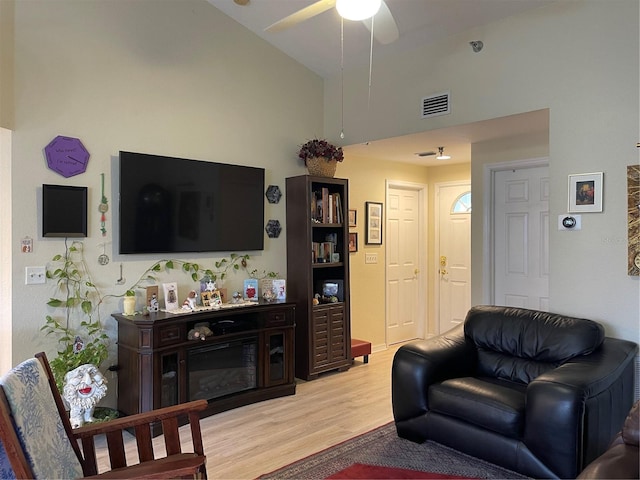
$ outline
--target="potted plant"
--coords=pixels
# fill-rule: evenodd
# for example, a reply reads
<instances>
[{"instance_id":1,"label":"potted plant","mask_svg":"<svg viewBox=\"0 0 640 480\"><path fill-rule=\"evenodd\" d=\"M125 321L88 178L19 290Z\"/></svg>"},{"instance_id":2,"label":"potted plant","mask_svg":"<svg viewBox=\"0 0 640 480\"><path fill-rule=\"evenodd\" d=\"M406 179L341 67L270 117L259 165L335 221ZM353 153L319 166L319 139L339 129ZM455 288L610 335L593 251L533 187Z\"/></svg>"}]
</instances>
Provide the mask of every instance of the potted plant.
<instances>
[{"instance_id":1,"label":"potted plant","mask_svg":"<svg viewBox=\"0 0 640 480\"><path fill-rule=\"evenodd\" d=\"M304 161L310 174L313 175L327 177L333 177L337 166L337 162L342 162L344 158L344 154L341 147L337 147L323 139L313 139L308 141L300 147L298 157Z\"/></svg>"},{"instance_id":2,"label":"potted plant","mask_svg":"<svg viewBox=\"0 0 640 480\"><path fill-rule=\"evenodd\" d=\"M134 315L135 313L136 299L134 290L129 289L125 293L123 301L123 311L124 315Z\"/></svg>"},{"instance_id":3,"label":"potted plant","mask_svg":"<svg viewBox=\"0 0 640 480\"><path fill-rule=\"evenodd\" d=\"M108 358L108 337L96 313L96 306L101 300L100 292L92 281L84 261L82 242L73 242L66 250L64 254L53 257L51 266L46 271L47 278L56 281L57 290L53 297L47 302L48 306L58 310L59 315L47 315L45 325L40 329L47 334L57 337L59 344L58 354L50 363L58 388L62 393L65 374L84 364L92 364L98 367Z\"/></svg>"}]
</instances>

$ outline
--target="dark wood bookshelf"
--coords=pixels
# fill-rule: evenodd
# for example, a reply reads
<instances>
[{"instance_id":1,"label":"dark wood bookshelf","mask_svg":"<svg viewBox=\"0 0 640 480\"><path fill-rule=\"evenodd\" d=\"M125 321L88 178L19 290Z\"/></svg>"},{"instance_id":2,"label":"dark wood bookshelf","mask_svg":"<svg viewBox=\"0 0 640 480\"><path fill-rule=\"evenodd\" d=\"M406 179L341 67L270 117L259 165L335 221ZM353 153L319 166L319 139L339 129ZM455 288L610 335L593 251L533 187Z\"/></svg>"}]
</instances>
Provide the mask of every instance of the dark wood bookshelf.
<instances>
[{"instance_id":1,"label":"dark wood bookshelf","mask_svg":"<svg viewBox=\"0 0 640 480\"><path fill-rule=\"evenodd\" d=\"M307 380L314 379L321 373L333 370L345 371L351 366L350 343L350 306L348 231L348 180L304 175L286 178L287 245L287 299L296 303L295 358L295 377ZM313 305L314 295L322 294L323 282L341 283L339 302ZM321 214L316 207L314 192L323 192L336 198L338 204L333 212L332 221L328 222L325 205ZM334 240L330 251L337 255L336 259L328 257L321 263L317 258L316 244L327 243L328 238Z\"/></svg>"}]
</instances>

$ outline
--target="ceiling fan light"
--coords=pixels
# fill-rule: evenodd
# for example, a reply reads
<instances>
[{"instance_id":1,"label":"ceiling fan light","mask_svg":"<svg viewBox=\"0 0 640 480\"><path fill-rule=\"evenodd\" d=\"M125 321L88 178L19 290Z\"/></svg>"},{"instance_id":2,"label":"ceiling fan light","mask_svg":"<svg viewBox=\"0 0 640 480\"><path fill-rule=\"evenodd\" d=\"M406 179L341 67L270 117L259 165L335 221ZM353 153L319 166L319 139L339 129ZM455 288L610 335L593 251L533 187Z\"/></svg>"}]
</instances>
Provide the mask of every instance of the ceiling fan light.
<instances>
[{"instance_id":1,"label":"ceiling fan light","mask_svg":"<svg viewBox=\"0 0 640 480\"><path fill-rule=\"evenodd\" d=\"M381 7L381 0L336 0L336 8L339 14L345 19L357 21L367 19L375 15Z\"/></svg>"},{"instance_id":2,"label":"ceiling fan light","mask_svg":"<svg viewBox=\"0 0 640 480\"><path fill-rule=\"evenodd\" d=\"M438 155L436 158L438 160L446 160L451 159L451 156L447 155L444 154L444 147L438 147L439 154Z\"/></svg>"}]
</instances>

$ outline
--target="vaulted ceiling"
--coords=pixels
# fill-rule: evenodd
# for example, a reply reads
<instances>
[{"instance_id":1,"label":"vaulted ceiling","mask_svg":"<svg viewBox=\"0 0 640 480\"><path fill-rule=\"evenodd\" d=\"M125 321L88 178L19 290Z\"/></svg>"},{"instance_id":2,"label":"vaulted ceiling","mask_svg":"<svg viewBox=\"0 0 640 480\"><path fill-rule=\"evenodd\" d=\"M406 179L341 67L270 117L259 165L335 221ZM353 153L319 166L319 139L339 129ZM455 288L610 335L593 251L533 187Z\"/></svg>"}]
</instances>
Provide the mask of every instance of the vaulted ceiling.
<instances>
[{"instance_id":1,"label":"vaulted ceiling","mask_svg":"<svg viewBox=\"0 0 640 480\"><path fill-rule=\"evenodd\" d=\"M322 13L281 31L264 31L267 27L301 9L313 4L317 0L250 0L243 6L231 0L207 0L214 6L262 38L319 75L325 77L338 74L341 67L341 19L334 7ZM534 8L539 8L558 0L385 0L398 28L400 38L389 44L373 43L374 59L420 47L478 26L485 25ZM548 128L548 114L538 112L529 116L518 116L477 124L445 129L372 142L368 145L349 146L349 152L391 160L428 165L469 162L471 143ZM344 20L344 69L369 62L371 35L363 23ZM453 157L450 161L437 161L434 156L418 157L414 153L436 150L438 146L445 146L445 152Z\"/></svg>"}]
</instances>

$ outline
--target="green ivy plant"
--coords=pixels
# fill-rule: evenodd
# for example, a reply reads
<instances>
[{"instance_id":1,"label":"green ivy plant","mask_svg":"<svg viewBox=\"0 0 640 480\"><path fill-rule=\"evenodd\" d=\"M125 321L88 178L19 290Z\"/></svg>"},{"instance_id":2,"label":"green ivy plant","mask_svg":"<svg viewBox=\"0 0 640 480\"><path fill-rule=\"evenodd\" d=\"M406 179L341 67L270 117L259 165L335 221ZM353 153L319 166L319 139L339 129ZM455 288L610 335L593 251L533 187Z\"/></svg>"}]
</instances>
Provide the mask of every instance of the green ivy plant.
<instances>
[{"instance_id":1,"label":"green ivy plant","mask_svg":"<svg viewBox=\"0 0 640 480\"><path fill-rule=\"evenodd\" d=\"M273 279L278 278L279 274L280 273L276 272L271 271L267 272L266 270L259 271L255 269L249 272L249 277L259 280L270 278Z\"/></svg>"},{"instance_id":2,"label":"green ivy plant","mask_svg":"<svg viewBox=\"0 0 640 480\"><path fill-rule=\"evenodd\" d=\"M108 337L100 321L96 306L101 300L101 294L91 279L84 260L82 242L74 242L66 248L65 253L54 256L52 260L52 267L47 269L46 274L47 278L56 281L57 290L55 295L46 304L61 311L61 315L55 316L47 315L45 325L40 329L48 335L56 336L59 344L58 354L50 363L57 386L61 392L65 374L83 364L90 363L99 367L108 357ZM72 320L80 316L79 326L74 329ZM78 337L82 343L82 349L76 340Z\"/></svg>"},{"instance_id":3,"label":"green ivy plant","mask_svg":"<svg viewBox=\"0 0 640 480\"><path fill-rule=\"evenodd\" d=\"M61 315L47 315L45 325L40 329L47 334L57 337L59 344L58 355L50 363L58 388L62 391L65 374L83 364L91 363L99 367L108 357L109 338L100 321L99 306L107 298L117 298L125 296L135 296L135 290L144 288L148 284L157 283L159 275L179 268L184 273L189 275L194 282L209 279L215 282L224 280L229 272L247 269L250 256L232 253L229 257L215 261L213 269L203 267L196 263L173 259L165 259L157 261L143 273L139 279L122 294L103 296L93 282L84 260L83 245L82 241L74 241L69 247L65 242L65 253L54 256L46 272L47 278L56 282L57 289L54 297L50 298L46 305L60 311ZM273 272L265 273L263 277L277 278L277 274ZM76 348L78 336L84 345L82 349ZM81 317L78 326L74 328L74 319ZM249 275L255 277L257 270L253 270Z\"/></svg>"},{"instance_id":4,"label":"green ivy plant","mask_svg":"<svg viewBox=\"0 0 640 480\"><path fill-rule=\"evenodd\" d=\"M196 263L172 259L163 259L156 262L144 272L138 280L130 289L142 288L147 284L157 282L159 273L168 272L177 268L181 269L183 273L190 275L191 279L195 282L204 280L208 278L213 281L224 280L230 271L236 271L247 268L250 257L248 254L240 255L232 252L228 258L223 258L213 263L215 269L206 268Z\"/></svg>"}]
</instances>

